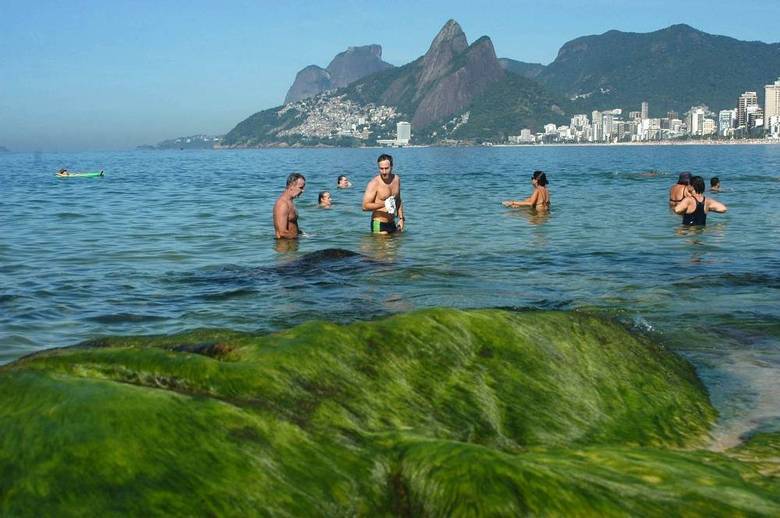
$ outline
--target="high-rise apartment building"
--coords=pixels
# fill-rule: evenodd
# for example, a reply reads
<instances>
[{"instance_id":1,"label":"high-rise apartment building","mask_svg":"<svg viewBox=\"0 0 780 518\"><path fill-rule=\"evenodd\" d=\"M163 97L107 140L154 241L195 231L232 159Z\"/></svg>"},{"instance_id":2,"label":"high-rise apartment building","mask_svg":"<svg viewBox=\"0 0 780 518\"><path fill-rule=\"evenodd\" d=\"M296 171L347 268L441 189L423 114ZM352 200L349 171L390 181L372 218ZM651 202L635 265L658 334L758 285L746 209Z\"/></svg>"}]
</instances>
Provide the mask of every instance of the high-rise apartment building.
<instances>
[{"instance_id":1,"label":"high-rise apartment building","mask_svg":"<svg viewBox=\"0 0 780 518\"><path fill-rule=\"evenodd\" d=\"M720 110L718 118L718 131L721 136L729 136L733 127L735 116L735 110Z\"/></svg>"},{"instance_id":2,"label":"high-rise apartment building","mask_svg":"<svg viewBox=\"0 0 780 518\"><path fill-rule=\"evenodd\" d=\"M764 115L766 119L776 116L780 116L780 77L774 84L765 86L765 106Z\"/></svg>"},{"instance_id":3,"label":"high-rise apartment building","mask_svg":"<svg viewBox=\"0 0 780 518\"><path fill-rule=\"evenodd\" d=\"M739 96L737 107L737 126L747 127L748 123L748 107L758 105L757 93L755 92L747 91Z\"/></svg>"},{"instance_id":4,"label":"high-rise apartment building","mask_svg":"<svg viewBox=\"0 0 780 518\"><path fill-rule=\"evenodd\" d=\"M408 122L397 122L397 133L396 140L399 145L406 145L409 143L411 136L411 124Z\"/></svg>"},{"instance_id":5,"label":"high-rise apartment building","mask_svg":"<svg viewBox=\"0 0 780 518\"><path fill-rule=\"evenodd\" d=\"M641 103L641 118L644 119L648 119L649 117L649 105L647 101Z\"/></svg>"}]
</instances>

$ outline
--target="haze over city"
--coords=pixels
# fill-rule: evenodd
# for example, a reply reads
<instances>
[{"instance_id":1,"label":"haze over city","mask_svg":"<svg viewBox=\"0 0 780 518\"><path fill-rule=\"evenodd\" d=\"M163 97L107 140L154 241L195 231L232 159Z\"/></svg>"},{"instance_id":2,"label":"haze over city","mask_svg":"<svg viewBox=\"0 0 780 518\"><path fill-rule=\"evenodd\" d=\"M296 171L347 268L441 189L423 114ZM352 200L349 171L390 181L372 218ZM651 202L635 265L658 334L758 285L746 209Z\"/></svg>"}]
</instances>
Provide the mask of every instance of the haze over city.
<instances>
[{"instance_id":1,"label":"haze over city","mask_svg":"<svg viewBox=\"0 0 780 518\"><path fill-rule=\"evenodd\" d=\"M384 61L400 66L422 55L439 28L449 18L457 19L472 42L483 34L491 37L499 57L549 64L562 44L574 38L611 30L649 32L682 22L698 29L743 40L777 41L775 20L780 19L779 3L741 1L739 17L734 16L734 2L691 1L683 3L661 0L639 4L627 1L553 2L406 2L381 3L341 2L311 4L299 1L280 3L263 2L191 3L185 8L174 2L121 2L106 4L95 2L39 2L34 5L4 1L0 27L3 51L0 62L0 145L15 151L44 151L129 148L179 136L199 133L222 134L256 111L281 104L297 71L309 64L324 66L338 53L352 45L382 44Z\"/></svg>"}]
</instances>

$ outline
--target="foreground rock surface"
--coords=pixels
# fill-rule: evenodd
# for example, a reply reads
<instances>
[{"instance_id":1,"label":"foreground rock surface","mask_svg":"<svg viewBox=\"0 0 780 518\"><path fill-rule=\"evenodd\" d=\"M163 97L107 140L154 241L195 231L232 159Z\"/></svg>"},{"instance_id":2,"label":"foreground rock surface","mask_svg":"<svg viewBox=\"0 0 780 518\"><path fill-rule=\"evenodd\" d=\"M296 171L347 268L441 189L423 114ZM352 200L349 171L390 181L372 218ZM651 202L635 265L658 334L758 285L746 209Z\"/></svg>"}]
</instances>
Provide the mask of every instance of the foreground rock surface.
<instances>
[{"instance_id":1,"label":"foreground rock surface","mask_svg":"<svg viewBox=\"0 0 780 518\"><path fill-rule=\"evenodd\" d=\"M780 453L779 435L762 435L741 448L723 453L703 452L715 414L689 363L598 317L577 313L427 310L378 321L340 326L316 321L267 337L223 331L201 331L169 337L112 338L30 356L0 370L0 515L150 514L413 515L624 514L665 515L669 513L777 515L780 510L777 458Z\"/></svg>"}]
</instances>

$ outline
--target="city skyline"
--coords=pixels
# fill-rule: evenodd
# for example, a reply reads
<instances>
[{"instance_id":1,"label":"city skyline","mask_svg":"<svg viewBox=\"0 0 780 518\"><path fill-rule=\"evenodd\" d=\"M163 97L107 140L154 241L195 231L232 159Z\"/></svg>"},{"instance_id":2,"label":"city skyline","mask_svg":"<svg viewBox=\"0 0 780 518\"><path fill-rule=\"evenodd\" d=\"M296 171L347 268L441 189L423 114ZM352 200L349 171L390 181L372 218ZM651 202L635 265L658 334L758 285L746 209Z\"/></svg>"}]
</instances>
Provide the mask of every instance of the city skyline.
<instances>
[{"instance_id":1,"label":"city skyline","mask_svg":"<svg viewBox=\"0 0 780 518\"><path fill-rule=\"evenodd\" d=\"M34 9L20 3L7 3L0 24L5 50L0 78L0 145L16 151L102 149L124 149L186 135L223 133L253 112L280 105L297 71L308 64L324 64L349 46L377 43L383 46L383 59L397 66L423 55L436 29L448 18L456 18L473 40L484 33L491 37L499 56L530 62L550 63L562 44L574 38L615 29L628 32L649 32L682 22L709 33L774 43L776 39L771 20L780 18L780 5L744 1L744 20L730 18L731 5L724 2L650 2L640 6L626 1L596 1L573 4L566 2L491 2L488 9L465 2L433 2L424 6L407 2L368 6L352 2L324 4L315 11L303 2L214 5L196 1L183 10L172 3L117 3L110 6L95 2L36 4Z\"/></svg>"}]
</instances>

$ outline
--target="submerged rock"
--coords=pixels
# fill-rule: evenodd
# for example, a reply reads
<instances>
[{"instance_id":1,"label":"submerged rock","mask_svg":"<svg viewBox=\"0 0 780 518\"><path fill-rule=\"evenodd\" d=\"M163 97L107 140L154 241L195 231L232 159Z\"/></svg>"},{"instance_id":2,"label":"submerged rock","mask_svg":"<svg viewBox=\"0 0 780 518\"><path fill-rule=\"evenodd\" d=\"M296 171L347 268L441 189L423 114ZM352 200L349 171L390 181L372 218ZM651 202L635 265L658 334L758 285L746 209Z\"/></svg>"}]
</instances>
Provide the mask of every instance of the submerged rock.
<instances>
[{"instance_id":1,"label":"submerged rock","mask_svg":"<svg viewBox=\"0 0 780 518\"><path fill-rule=\"evenodd\" d=\"M88 514L121 513L334 515L339 514L539 514L543 513L662 514L668 512L777 514L779 493L772 461L780 449L775 437L761 438L760 447L721 454L691 449L705 445L715 413L691 366L682 359L598 317L577 313L427 310L378 321L341 326L315 321L269 336L202 330L178 336L111 338L27 357L0 370L0 514Z\"/></svg>"}]
</instances>

